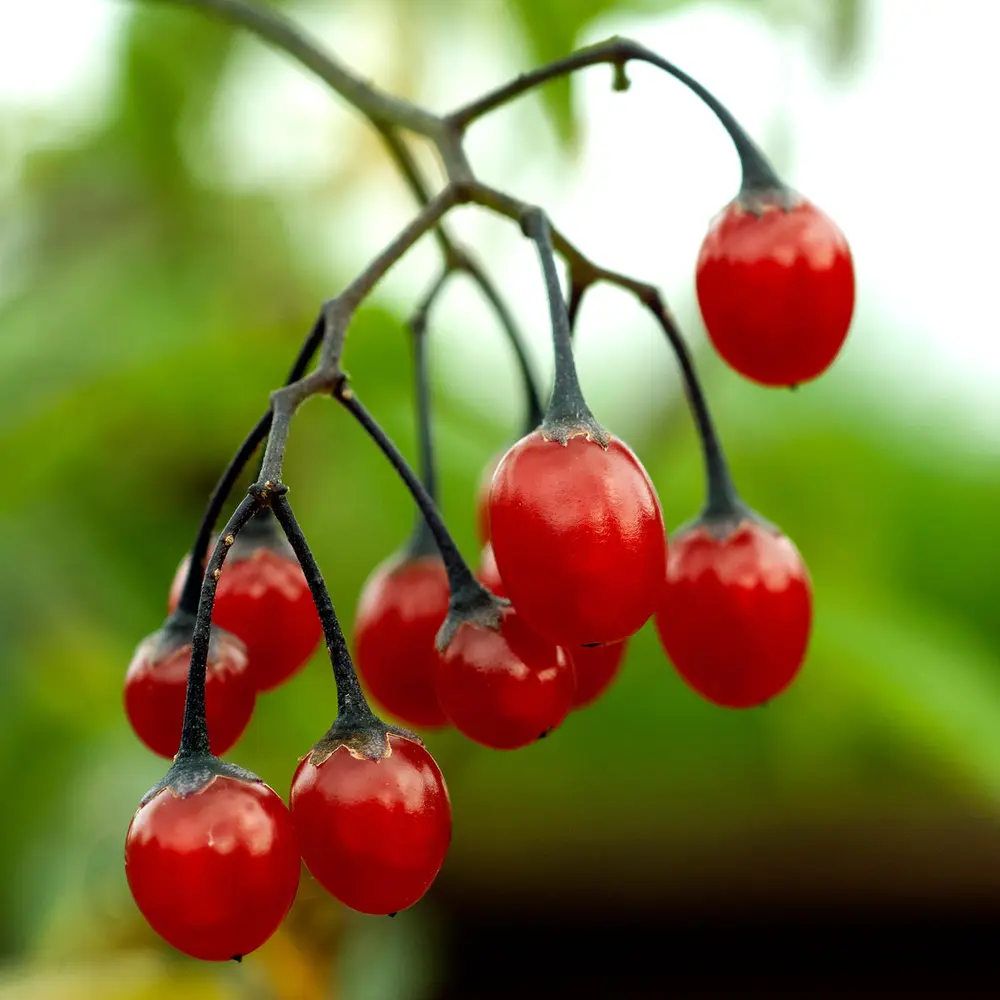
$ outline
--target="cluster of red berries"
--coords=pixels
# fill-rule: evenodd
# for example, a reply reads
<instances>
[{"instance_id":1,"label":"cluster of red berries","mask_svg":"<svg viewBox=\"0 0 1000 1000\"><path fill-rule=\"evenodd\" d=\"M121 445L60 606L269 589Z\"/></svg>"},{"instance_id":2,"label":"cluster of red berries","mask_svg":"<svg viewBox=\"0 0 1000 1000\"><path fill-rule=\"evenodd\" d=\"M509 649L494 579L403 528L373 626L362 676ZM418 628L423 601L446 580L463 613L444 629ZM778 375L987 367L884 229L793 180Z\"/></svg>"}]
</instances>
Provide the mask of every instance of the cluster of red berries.
<instances>
[{"instance_id":1,"label":"cluster of red berries","mask_svg":"<svg viewBox=\"0 0 1000 1000\"><path fill-rule=\"evenodd\" d=\"M488 465L480 487L477 520L483 549L477 578L504 602L496 628L464 620L442 648L440 638L452 597L445 565L439 555L397 556L377 568L362 590L355 626L357 665L369 691L396 717L421 729L451 724L488 748L512 749L532 743L560 725L570 711L598 699L618 674L629 638L653 616L663 647L677 671L694 690L721 706L746 707L766 702L787 687L802 665L811 627L811 593L806 568L791 540L740 503L734 492L667 543L661 505L649 476L629 447L591 421L569 428L549 420ZM418 738L372 720L383 741L372 753L371 729L329 734L300 763L292 781L289 807L261 780L215 759L186 792L181 754L173 781L154 790L135 815L126 841L126 869L134 898L152 927L178 949L202 959L223 960L253 951L274 932L295 899L301 860L334 897L363 913L393 913L417 902L437 876L451 838L451 808L443 776ZM853 301L853 274L844 238L811 207L770 208L758 216L731 207L707 237L698 268L699 298L711 337L733 366L762 381L793 382L817 375L832 359L829 345L843 340ZM218 577L205 682L205 712L213 755L228 751L247 726L257 694L290 678L313 653L322 631L308 582L269 510L262 509L231 545L230 563ZM179 606L190 566L184 563L173 582L168 623L140 645L126 676L125 705L132 727L152 750L171 758L180 742L194 617ZM767 355L777 336L762 344L755 323L764 311L770 332L787 333L783 352ZM834 306L841 310L836 338L827 324ZM820 352L809 332L819 328L828 341ZM742 303L737 311L724 308L727 295ZM797 362L788 357L802 343Z\"/></svg>"},{"instance_id":2,"label":"cluster of red berries","mask_svg":"<svg viewBox=\"0 0 1000 1000\"><path fill-rule=\"evenodd\" d=\"M803 663L811 629L812 597L806 566L791 540L744 504L734 488L686 349L655 295L640 295L677 349L705 452L708 501L699 519L677 530L668 544L660 500L645 469L629 447L598 424L584 402L572 358L571 327L576 308L563 301L548 222L541 210L525 208L521 227L537 246L548 291L556 363L553 389L543 421L487 466L478 491L479 569L474 579L436 511L432 496L338 374L331 393L358 419L401 474L416 499L434 543L412 545L377 568L364 586L357 611L354 643L359 673L369 691L394 717L421 730L448 725L488 748L523 748L557 728L569 713L598 699L620 672L630 638L652 618L669 661L692 690L718 705L742 709L767 702L789 686ZM273 477L262 475L224 529L203 572L201 562L219 508L210 506L191 557L176 573L165 625L139 645L125 679L125 708L135 732L150 749L174 761L166 777L145 796L126 835L126 873L136 903L153 928L177 949L206 960L237 958L259 947L278 927L295 899L302 863L335 898L360 912L390 915L420 900L439 872L451 839L451 805L441 771L416 734L379 721L367 704L321 575L285 497L278 461ZM744 189L713 223L700 251L696 279L699 303L711 341L731 368L766 386L793 386L817 377L832 363L845 340L854 306L854 269L844 235L821 211L783 186L729 116L725 118L743 159ZM327 734L301 759L292 779L288 805L258 777L218 758L240 739L259 695L291 678L310 657L324 636L337 683L338 717ZM268 414L237 456L215 493L223 498L272 423ZM423 405L420 426L428 482L432 477L429 418ZM304 352L289 382L300 379L312 353ZM427 386L418 352L418 388Z\"/></svg>"},{"instance_id":3,"label":"cluster of red berries","mask_svg":"<svg viewBox=\"0 0 1000 1000\"><path fill-rule=\"evenodd\" d=\"M134 816L126 841L126 871L135 901L152 927L177 949L204 960L224 960L250 953L272 935L294 901L303 859L311 873L336 899L361 912L386 915L408 907L423 895L441 867L451 836L450 802L440 769L417 738L386 726L376 768L371 749L350 738L319 745L301 760L292 781L289 805L257 777L219 761L195 760L192 780L178 757L172 780L154 789ZM239 737L249 721L257 691L271 689L294 675L313 653L323 631L303 570L267 508L258 513L231 545L230 563L219 576L205 679L205 710L212 754L224 754ZM154 751L173 758L181 740L187 674L192 652L193 617L177 609L190 564L183 561L169 596L171 614L164 627L141 643L125 677L125 706L136 734Z\"/></svg>"}]
</instances>

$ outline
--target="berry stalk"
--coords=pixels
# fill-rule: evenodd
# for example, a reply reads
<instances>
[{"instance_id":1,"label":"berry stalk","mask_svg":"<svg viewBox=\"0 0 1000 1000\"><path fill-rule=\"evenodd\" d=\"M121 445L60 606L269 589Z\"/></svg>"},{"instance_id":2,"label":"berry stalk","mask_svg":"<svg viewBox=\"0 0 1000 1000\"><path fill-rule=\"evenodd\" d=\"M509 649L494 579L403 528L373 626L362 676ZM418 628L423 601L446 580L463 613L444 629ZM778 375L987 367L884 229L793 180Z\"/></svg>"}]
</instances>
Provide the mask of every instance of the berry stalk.
<instances>
[{"instance_id":1,"label":"berry stalk","mask_svg":"<svg viewBox=\"0 0 1000 1000\"><path fill-rule=\"evenodd\" d=\"M409 490L425 519L443 560L451 594L449 615L438 638L439 647L445 647L461 621L474 621L489 627L498 627L503 602L497 599L477 581L442 519L432 498L402 454L343 379L333 390L333 395L357 420L393 466Z\"/></svg>"},{"instance_id":2,"label":"berry stalk","mask_svg":"<svg viewBox=\"0 0 1000 1000\"><path fill-rule=\"evenodd\" d=\"M541 265L548 298L552 331L555 366L553 389L542 425L546 436L565 443L572 434L583 432L606 447L608 439L607 433L595 419L584 398L577 374L573 353L570 322L557 271L550 227L547 217L542 210L533 207L523 214L521 222L525 235L535 243Z\"/></svg>"},{"instance_id":3,"label":"berry stalk","mask_svg":"<svg viewBox=\"0 0 1000 1000\"><path fill-rule=\"evenodd\" d=\"M176 761L188 758L202 758L210 755L210 745L206 719L205 690L207 665L211 636L211 622L217 586L223 564L238 534L263 503L257 492L252 492L243 498L218 538L204 575L192 639L192 647L180 744Z\"/></svg>"},{"instance_id":4,"label":"berry stalk","mask_svg":"<svg viewBox=\"0 0 1000 1000\"><path fill-rule=\"evenodd\" d=\"M451 272L445 268L432 285L409 321L414 357L414 375L417 433L420 458L420 477L428 495L434 503L438 503L437 482L431 420L431 408L429 377L427 365L427 324L430 311L446 284ZM437 554L438 549L425 517L419 513L406 553L413 558Z\"/></svg>"},{"instance_id":5,"label":"berry stalk","mask_svg":"<svg viewBox=\"0 0 1000 1000\"><path fill-rule=\"evenodd\" d=\"M624 74L627 63L636 60L655 66L673 77L694 93L715 115L732 140L740 160L742 172L741 192L783 189L783 185L768 159L725 105L698 81L674 64L636 42L623 38L615 37L573 53L569 56L523 74L448 115L446 120L450 127L462 132L473 122L541 85L593 65L610 64L616 69L616 84L628 81ZM619 85L615 89L626 89Z\"/></svg>"},{"instance_id":6,"label":"berry stalk","mask_svg":"<svg viewBox=\"0 0 1000 1000\"><path fill-rule=\"evenodd\" d=\"M701 444L704 458L706 479L706 504L701 515L706 519L725 520L745 512L746 508L738 494L698 376L690 353L678 328L658 293L642 301L658 322L672 347L681 370L684 386Z\"/></svg>"},{"instance_id":7,"label":"berry stalk","mask_svg":"<svg viewBox=\"0 0 1000 1000\"><path fill-rule=\"evenodd\" d=\"M298 559L309 586L321 621L334 675L338 701L338 722L359 722L373 719L373 713L363 693L348 649L346 640L320 569L282 489L273 493L271 507Z\"/></svg>"}]
</instances>

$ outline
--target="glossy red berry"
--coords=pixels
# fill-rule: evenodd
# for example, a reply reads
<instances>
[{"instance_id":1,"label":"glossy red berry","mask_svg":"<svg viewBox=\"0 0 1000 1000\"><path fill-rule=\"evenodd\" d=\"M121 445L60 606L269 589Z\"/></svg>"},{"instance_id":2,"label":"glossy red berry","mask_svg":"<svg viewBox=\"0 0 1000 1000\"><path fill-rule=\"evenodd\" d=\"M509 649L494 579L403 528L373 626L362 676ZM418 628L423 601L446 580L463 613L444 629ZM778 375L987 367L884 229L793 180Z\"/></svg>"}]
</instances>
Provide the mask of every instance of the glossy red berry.
<instances>
[{"instance_id":1,"label":"glossy red berry","mask_svg":"<svg viewBox=\"0 0 1000 1000\"><path fill-rule=\"evenodd\" d=\"M269 531L265 534L252 530L249 525L237 538L224 564L217 588L212 622L238 636L246 644L250 672L258 691L270 690L289 679L308 661L320 642L322 628L307 582L295 556L285 540ZM190 559L185 558L178 570L172 585L169 605L171 609L177 607Z\"/></svg>"},{"instance_id":2,"label":"glossy red berry","mask_svg":"<svg viewBox=\"0 0 1000 1000\"><path fill-rule=\"evenodd\" d=\"M143 640L136 649L125 676L124 701L127 716L137 736L154 752L171 759L178 752L185 705L188 670L190 662L192 626L168 626ZM213 626L206 672L205 702L208 731L213 754L222 755L234 745L247 727L255 707L256 689L249 674L245 647L236 637Z\"/></svg>"},{"instance_id":3,"label":"glossy red berry","mask_svg":"<svg viewBox=\"0 0 1000 1000\"><path fill-rule=\"evenodd\" d=\"M697 294L705 325L715 348L731 367L747 377L770 387L795 385L816 378L834 361L846 338L854 307L855 283L851 252L843 233L830 218L807 200L788 194L754 195L752 204L736 199L714 220L702 244L696 271Z\"/></svg>"},{"instance_id":4,"label":"glossy red berry","mask_svg":"<svg viewBox=\"0 0 1000 1000\"><path fill-rule=\"evenodd\" d=\"M666 586L655 622L667 656L688 685L707 699L725 707L742 708L763 704L783 691L799 672L807 650L812 614L811 588L807 570L794 544L778 530L753 520L744 520L721 538L719 528L699 524L680 533L671 543Z\"/></svg>"},{"instance_id":5,"label":"glossy red berry","mask_svg":"<svg viewBox=\"0 0 1000 1000\"><path fill-rule=\"evenodd\" d=\"M574 647L570 654L574 665L576 684L573 708L582 708L594 702L606 692L620 672L627 651L628 641L623 640L617 643L588 647Z\"/></svg>"},{"instance_id":6,"label":"glossy red berry","mask_svg":"<svg viewBox=\"0 0 1000 1000\"><path fill-rule=\"evenodd\" d=\"M490 541L490 515L489 504L493 476L504 454L499 453L490 459L483 470L477 487L476 500L476 520L477 534L480 541L484 545Z\"/></svg>"},{"instance_id":7,"label":"glossy red berry","mask_svg":"<svg viewBox=\"0 0 1000 1000\"><path fill-rule=\"evenodd\" d=\"M504 457L493 478L490 512L493 551L508 596L529 626L564 647L615 642L635 633L654 612L664 576L666 544L662 512L654 487L639 460L623 442L612 436L607 447L583 435L571 436L565 446L536 431L519 440Z\"/></svg>"},{"instance_id":8,"label":"glossy red berry","mask_svg":"<svg viewBox=\"0 0 1000 1000\"><path fill-rule=\"evenodd\" d=\"M369 691L388 711L408 724L419 727L432 727L447 724L447 718L438 703L434 683L434 674L439 656L435 644L436 636L447 614L450 594L447 575L442 560L437 555L415 558L393 558L380 565L370 576L361 593L355 623L356 666Z\"/></svg>"},{"instance_id":9,"label":"glossy red berry","mask_svg":"<svg viewBox=\"0 0 1000 1000\"><path fill-rule=\"evenodd\" d=\"M499 631L465 622L460 626L441 657L436 682L439 702L456 728L472 740L496 749L513 749L530 744L562 723L571 707L575 689L574 667L561 648L532 630L514 608L504 607Z\"/></svg>"},{"instance_id":10,"label":"glossy red berry","mask_svg":"<svg viewBox=\"0 0 1000 1000\"><path fill-rule=\"evenodd\" d=\"M310 872L326 890L350 908L369 914L391 914L411 906L425 894L441 868L451 837L451 806L445 782L435 760L420 743L391 733L387 738L390 754L376 761L340 746L324 759L317 751L302 759L292 781L290 804L303 858Z\"/></svg>"},{"instance_id":11,"label":"glossy red berry","mask_svg":"<svg viewBox=\"0 0 1000 1000\"><path fill-rule=\"evenodd\" d=\"M298 887L301 864L293 823L281 799L264 783L216 776L200 791L181 797L169 788L163 788L137 810L129 827L125 847L126 875L135 902L152 928L178 950L202 960L223 961L251 953L273 934L291 907Z\"/></svg>"}]
</instances>

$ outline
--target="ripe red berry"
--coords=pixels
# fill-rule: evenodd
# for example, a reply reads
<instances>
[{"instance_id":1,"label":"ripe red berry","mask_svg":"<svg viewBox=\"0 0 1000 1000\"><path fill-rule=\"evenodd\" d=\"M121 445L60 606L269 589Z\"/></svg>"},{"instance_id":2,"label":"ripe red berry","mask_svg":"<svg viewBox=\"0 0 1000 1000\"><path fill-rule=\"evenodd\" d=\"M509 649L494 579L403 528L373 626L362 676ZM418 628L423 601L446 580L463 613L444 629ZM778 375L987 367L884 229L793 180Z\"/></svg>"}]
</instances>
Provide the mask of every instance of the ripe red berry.
<instances>
[{"instance_id":1,"label":"ripe red berry","mask_svg":"<svg viewBox=\"0 0 1000 1000\"><path fill-rule=\"evenodd\" d=\"M624 661L629 641L624 640L616 643L589 647L575 646L570 653L574 665L576 681L576 686L573 704L574 709L584 707L594 702L608 689L619 673Z\"/></svg>"},{"instance_id":2,"label":"ripe red berry","mask_svg":"<svg viewBox=\"0 0 1000 1000\"><path fill-rule=\"evenodd\" d=\"M139 807L129 827L125 847L126 875L135 902L152 928L176 949L203 960L222 961L252 953L272 935L291 907L298 887L301 864L292 819L280 798L265 783L218 775L198 792L182 796L165 787Z\"/></svg>"},{"instance_id":3,"label":"ripe red berry","mask_svg":"<svg viewBox=\"0 0 1000 1000\"><path fill-rule=\"evenodd\" d=\"M681 532L671 541L666 586L655 621L664 649L677 670L690 687L709 700L725 707L742 708L758 705L776 696L790 684L802 665L810 635L812 603L808 572L794 544L775 528L747 518L726 533L718 526L698 524Z\"/></svg>"},{"instance_id":4,"label":"ripe red berry","mask_svg":"<svg viewBox=\"0 0 1000 1000\"><path fill-rule=\"evenodd\" d=\"M450 594L447 576L442 560L437 555L415 558L394 557L377 567L363 587L355 622L356 667L370 692L388 711L408 724L419 727L443 726L448 718L438 704L434 683L434 674L439 656L434 640L447 614Z\"/></svg>"},{"instance_id":5,"label":"ripe red berry","mask_svg":"<svg viewBox=\"0 0 1000 1000\"><path fill-rule=\"evenodd\" d=\"M476 520L477 534L480 541L484 545L490 541L490 517L489 504L493 476L504 454L499 452L491 458L482 471L477 488L476 501Z\"/></svg>"},{"instance_id":6,"label":"ripe red berry","mask_svg":"<svg viewBox=\"0 0 1000 1000\"><path fill-rule=\"evenodd\" d=\"M293 779L289 801L305 864L319 883L342 903L366 914L389 914L407 908L423 896L439 872L451 839L451 806L444 779L434 759L420 743L395 734L387 735L389 754L375 761L342 745L325 757L318 749L301 760Z\"/></svg>"},{"instance_id":7,"label":"ripe red berry","mask_svg":"<svg viewBox=\"0 0 1000 1000\"><path fill-rule=\"evenodd\" d=\"M565 446L536 431L519 440L504 457L493 478L490 505L492 546L507 594L528 625L564 647L620 641L637 631L654 611L664 577L666 544L662 512L654 487L639 460L625 444L611 435L608 448L584 435L571 436Z\"/></svg>"},{"instance_id":8,"label":"ripe red berry","mask_svg":"<svg viewBox=\"0 0 1000 1000\"><path fill-rule=\"evenodd\" d=\"M217 588L213 613L214 623L238 636L247 646L250 673L258 691L270 690L289 679L308 661L322 638L322 628L307 582L288 542L267 521L259 528L254 519L237 538L223 567ZM189 556L180 565L172 585L169 604L171 610L177 606L189 563Z\"/></svg>"},{"instance_id":9,"label":"ripe red berry","mask_svg":"<svg viewBox=\"0 0 1000 1000\"><path fill-rule=\"evenodd\" d=\"M126 713L137 736L154 752L169 759L178 752L183 719L194 622L168 623L164 628L144 639L136 649L125 676L124 699ZM206 671L205 699L207 723L212 753L218 755L226 753L242 735L255 709L256 689L249 674L245 647L236 637L213 626Z\"/></svg>"},{"instance_id":10,"label":"ripe red berry","mask_svg":"<svg viewBox=\"0 0 1000 1000\"><path fill-rule=\"evenodd\" d=\"M512 607L505 607L499 631L467 623L461 624L440 659L436 682L439 702L456 728L470 739L496 749L513 749L530 744L561 724L571 708L575 687L572 662L558 646L533 631Z\"/></svg>"},{"instance_id":11,"label":"ripe red berry","mask_svg":"<svg viewBox=\"0 0 1000 1000\"><path fill-rule=\"evenodd\" d=\"M843 233L829 217L807 200L783 191L731 202L713 222L703 242L697 264L696 281L698 298L707 331L716 349L732 368L749 378L768 386L791 386L816 378L834 361L847 335L854 307L855 283L851 252Z\"/></svg>"}]
</instances>

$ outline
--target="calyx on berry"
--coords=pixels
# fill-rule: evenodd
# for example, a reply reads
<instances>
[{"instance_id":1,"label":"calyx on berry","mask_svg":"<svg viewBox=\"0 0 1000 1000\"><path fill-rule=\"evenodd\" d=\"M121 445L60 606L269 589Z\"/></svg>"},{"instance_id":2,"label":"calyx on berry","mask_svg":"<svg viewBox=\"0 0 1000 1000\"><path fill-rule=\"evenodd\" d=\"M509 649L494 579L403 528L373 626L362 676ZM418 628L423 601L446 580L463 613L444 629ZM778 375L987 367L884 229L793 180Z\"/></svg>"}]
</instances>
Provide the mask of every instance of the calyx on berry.
<instances>
[{"instance_id":1,"label":"calyx on berry","mask_svg":"<svg viewBox=\"0 0 1000 1000\"><path fill-rule=\"evenodd\" d=\"M304 757L317 767L330 757L337 749L344 747L355 757L375 761L381 760L391 752L388 736L393 735L408 739L422 745L422 739L410 730L384 722L364 706L355 712L341 713L327 731Z\"/></svg>"}]
</instances>

